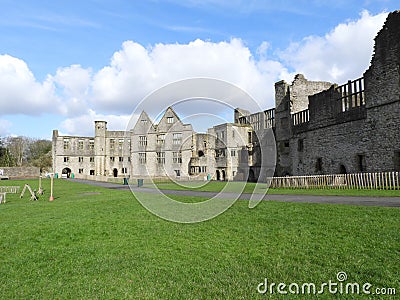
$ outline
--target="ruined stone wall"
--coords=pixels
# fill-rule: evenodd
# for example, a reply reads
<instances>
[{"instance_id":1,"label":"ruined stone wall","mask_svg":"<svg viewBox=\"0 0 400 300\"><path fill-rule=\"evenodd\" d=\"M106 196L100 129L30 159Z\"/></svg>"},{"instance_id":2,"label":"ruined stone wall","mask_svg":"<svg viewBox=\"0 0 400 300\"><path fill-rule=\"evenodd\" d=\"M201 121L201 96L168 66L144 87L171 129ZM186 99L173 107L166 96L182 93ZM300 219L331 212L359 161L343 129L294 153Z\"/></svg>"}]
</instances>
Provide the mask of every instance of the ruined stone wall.
<instances>
[{"instance_id":1,"label":"ruined stone wall","mask_svg":"<svg viewBox=\"0 0 400 300\"><path fill-rule=\"evenodd\" d=\"M364 73L365 83L365 92L367 112L368 135L370 142L368 152L368 161L371 171L378 171L382 170L391 171L398 171L400 168L399 158L400 148L400 135L399 131L400 123L400 23L400 10L390 13L383 27L375 38L374 54L371 61L371 67Z\"/></svg>"},{"instance_id":2,"label":"ruined stone wall","mask_svg":"<svg viewBox=\"0 0 400 300\"><path fill-rule=\"evenodd\" d=\"M301 74L297 74L291 85L288 84L284 81L277 82L275 85L275 100L276 104L275 117L275 130L277 157L276 173L278 176L293 175L293 154L290 147L291 141L295 128L293 128L293 115L302 111L309 107L309 96L319 92L324 91L332 86L330 82L309 81ZM303 126L303 130L307 130L308 127Z\"/></svg>"},{"instance_id":3,"label":"ruined stone wall","mask_svg":"<svg viewBox=\"0 0 400 300\"><path fill-rule=\"evenodd\" d=\"M305 78L303 74L297 74L294 79L294 80L290 86L290 111L292 114L307 109L309 103L308 96L329 89L333 84L329 82L317 81L310 81Z\"/></svg>"},{"instance_id":4,"label":"ruined stone wall","mask_svg":"<svg viewBox=\"0 0 400 300\"><path fill-rule=\"evenodd\" d=\"M6 176L10 178L10 179L17 178L38 178L40 175L40 169L37 167L0 167L0 170L2 170L2 176Z\"/></svg>"},{"instance_id":5,"label":"ruined stone wall","mask_svg":"<svg viewBox=\"0 0 400 300\"><path fill-rule=\"evenodd\" d=\"M291 136L289 143L289 150L278 148L278 152L284 150L286 156L291 158L292 167L290 173L294 175L366 172L396 171L400 169L400 30L400 11L390 13L384 26L375 39L375 53L372 59L370 68L365 72L363 78L351 81L340 87L334 85L328 90L309 96L309 119L300 124L293 124L293 115L290 127ZM359 89L364 85L364 90Z\"/></svg>"}]
</instances>

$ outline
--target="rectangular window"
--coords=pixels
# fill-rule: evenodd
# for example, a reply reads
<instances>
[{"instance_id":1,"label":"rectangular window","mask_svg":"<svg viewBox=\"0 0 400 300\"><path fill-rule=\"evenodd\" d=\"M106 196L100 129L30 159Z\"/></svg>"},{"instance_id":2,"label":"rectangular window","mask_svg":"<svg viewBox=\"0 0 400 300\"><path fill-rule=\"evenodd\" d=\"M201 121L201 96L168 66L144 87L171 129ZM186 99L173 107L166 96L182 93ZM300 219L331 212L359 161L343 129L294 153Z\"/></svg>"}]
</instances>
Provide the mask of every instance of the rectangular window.
<instances>
[{"instance_id":1,"label":"rectangular window","mask_svg":"<svg viewBox=\"0 0 400 300\"><path fill-rule=\"evenodd\" d=\"M93 163L94 161L94 157L90 157L90 162Z\"/></svg>"},{"instance_id":2,"label":"rectangular window","mask_svg":"<svg viewBox=\"0 0 400 300\"><path fill-rule=\"evenodd\" d=\"M83 161L83 157L79 157L78 160L79 163L82 163Z\"/></svg>"},{"instance_id":3,"label":"rectangular window","mask_svg":"<svg viewBox=\"0 0 400 300\"><path fill-rule=\"evenodd\" d=\"M81 167L79 170L78 168L78 173L81 174L83 174L83 169Z\"/></svg>"},{"instance_id":4,"label":"rectangular window","mask_svg":"<svg viewBox=\"0 0 400 300\"><path fill-rule=\"evenodd\" d=\"M215 156L218 157L225 157L225 149L216 149L215 152Z\"/></svg>"},{"instance_id":5,"label":"rectangular window","mask_svg":"<svg viewBox=\"0 0 400 300\"><path fill-rule=\"evenodd\" d=\"M396 171L400 171L400 151L395 151L394 154L394 170Z\"/></svg>"},{"instance_id":6,"label":"rectangular window","mask_svg":"<svg viewBox=\"0 0 400 300\"><path fill-rule=\"evenodd\" d=\"M231 156L234 157L236 156L236 150L231 150Z\"/></svg>"},{"instance_id":7,"label":"rectangular window","mask_svg":"<svg viewBox=\"0 0 400 300\"><path fill-rule=\"evenodd\" d=\"M83 140L79 140L78 143L78 150L83 150L84 148L84 141Z\"/></svg>"},{"instance_id":8,"label":"rectangular window","mask_svg":"<svg viewBox=\"0 0 400 300\"><path fill-rule=\"evenodd\" d=\"M129 157L131 156L127 157L128 162L132 161L131 160L131 157Z\"/></svg>"},{"instance_id":9,"label":"rectangular window","mask_svg":"<svg viewBox=\"0 0 400 300\"><path fill-rule=\"evenodd\" d=\"M180 152L173 152L173 163L182 163L182 153Z\"/></svg>"},{"instance_id":10,"label":"rectangular window","mask_svg":"<svg viewBox=\"0 0 400 300\"><path fill-rule=\"evenodd\" d=\"M304 148L304 139L298 139L298 152L303 152Z\"/></svg>"},{"instance_id":11,"label":"rectangular window","mask_svg":"<svg viewBox=\"0 0 400 300\"><path fill-rule=\"evenodd\" d=\"M366 155L361 154L357 154L356 158L357 162L357 167L359 172L364 172L366 171L365 156Z\"/></svg>"},{"instance_id":12,"label":"rectangular window","mask_svg":"<svg viewBox=\"0 0 400 300\"><path fill-rule=\"evenodd\" d=\"M124 167L122 169L122 174L127 174L127 169L128 168Z\"/></svg>"},{"instance_id":13,"label":"rectangular window","mask_svg":"<svg viewBox=\"0 0 400 300\"><path fill-rule=\"evenodd\" d=\"M94 148L94 140L92 139L90 140L89 141L89 150L93 150Z\"/></svg>"},{"instance_id":14,"label":"rectangular window","mask_svg":"<svg viewBox=\"0 0 400 300\"><path fill-rule=\"evenodd\" d=\"M207 171L207 167L205 166L201 166L200 168L202 173L206 173Z\"/></svg>"},{"instance_id":15,"label":"rectangular window","mask_svg":"<svg viewBox=\"0 0 400 300\"><path fill-rule=\"evenodd\" d=\"M139 136L139 146L147 146L147 136Z\"/></svg>"},{"instance_id":16,"label":"rectangular window","mask_svg":"<svg viewBox=\"0 0 400 300\"><path fill-rule=\"evenodd\" d=\"M146 164L146 153L142 152L143 153L139 153L139 163L142 164Z\"/></svg>"},{"instance_id":17,"label":"rectangular window","mask_svg":"<svg viewBox=\"0 0 400 300\"><path fill-rule=\"evenodd\" d=\"M180 177L180 170L174 170L177 177Z\"/></svg>"},{"instance_id":18,"label":"rectangular window","mask_svg":"<svg viewBox=\"0 0 400 300\"><path fill-rule=\"evenodd\" d=\"M123 162L123 157L119 157L119 162Z\"/></svg>"},{"instance_id":19,"label":"rectangular window","mask_svg":"<svg viewBox=\"0 0 400 300\"><path fill-rule=\"evenodd\" d=\"M290 142L288 141L282 141L280 142L279 143L279 148L282 153L286 153L286 154L290 152Z\"/></svg>"},{"instance_id":20,"label":"rectangular window","mask_svg":"<svg viewBox=\"0 0 400 300\"><path fill-rule=\"evenodd\" d=\"M315 169L316 173L322 172L323 170L323 162L321 157L319 157L316 162Z\"/></svg>"},{"instance_id":21,"label":"rectangular window","mask_svg":"<svg viewBox=\"0 0 400 300\"><path fill-rule=\"evenodd\" d=\"M63 143L64 141L64 150L69 150L70 148L70 140L68 139L64 139Z\"/></svg>"},{"instance_id":22,"label":"rectangular window","mask_svg":"<svg viewBox=\"0 0 400 300\"><path fill-rule=\"evenodd\" d=\"M124 139L119 139L118 144L119 151L120 150L124 149L123 148Z\"/></svg>"},{"instance_id":23,"label":"rectangular window","mask_svg":"<svg viewBox=\"0 0 400 300\"><path fill-rule=\"evenodd\" d=\"M95 170L90 170L89 174L91 175L95 175Z\"/></svg>"},{"instance_id":24,"label":"rectangular window","mask_svg":"<svg viewBox=\"0 0 400 300\"><path fill-rule=\"evenodd\" d=\"M147 119L141 119L141 124L143 125L147 124Z\"/></svg>"},{"instance_id":25,"label":"rectangular window","mask_svg":"<svg viewBox=\"0 0 400 300\"><path fill-rule=\"evenodd\" d=\"M69 157L64 157L64 162L67 163L69 162Z\"/></svg>"},{"instance_id":26,"label":"rectangular window","mask_svg":"<svg viewBox=\"0 0 400 300\"><path fill-rule=\"evenodd\" d=\"M172 117L167 117L167 123L170 124L174 123L174 118Z\"/></svg>"},{"instance_id":27,"label":"rectangular window","mask_svg":"<svg viewBox=\"0 0 400 300\"><path fill-rule=\"evenodd\" d=\"M165 134L159 134L158 136L157 134L157 139L156 141L158 145L163 145L165 141Z\"/></svg>"},{"instance_id":28,"label":"rectangular window","mask_svg":"<svg viewBox=\"0 0 400 300\"><path fill-rule=\"evenodd\" d=\"M110 157L110 161L113 162L115 161L115 157Z\"/></svg>"},{"instance_id":29,"label":"rectangular window","mask_svg":"<svg viewBox=\"0 0 400 300\"><path fill-rule=\"evenodd\" d=\"M182 140L182 133L173 133L173 144L181 144Z\"/></svg>"},{"instance_id":30,"label":"rectangular window","mask_svg":"<svg viewBox=\"0 0 400 300\"><path fill-rule=\"evenodd\" d=\"M156 152L157 156L157 163L160 164L165 164L165 152Z\"/></svg>"},{"instance_id":31,"label":"rectangular window","mask_svg":"<svg viewBox=\"0 0 400 300\"><path fill-rule=\"evenodd\" d=\"M115 140L114 139L110 139L110 148L111 150L115 149Z\"/></svg>"}]
</instances>

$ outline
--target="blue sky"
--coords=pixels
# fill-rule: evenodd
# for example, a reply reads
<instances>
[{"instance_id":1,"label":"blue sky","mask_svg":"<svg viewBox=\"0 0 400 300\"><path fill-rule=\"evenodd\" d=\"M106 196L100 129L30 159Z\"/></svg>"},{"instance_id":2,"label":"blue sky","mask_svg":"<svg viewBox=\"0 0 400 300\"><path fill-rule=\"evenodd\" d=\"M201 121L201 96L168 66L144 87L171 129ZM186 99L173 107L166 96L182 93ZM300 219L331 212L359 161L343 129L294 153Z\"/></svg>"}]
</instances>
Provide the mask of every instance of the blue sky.
<instances>
[{"instance_id":1,"label":"blue sky","mask_svg":"<svg viewBox=\"0 0 400 300\"><path fill-rule=\"evenodd\" d=\"M0 136L21 135L50 138L52 129L57 129L66 134L91 134L93 130L92 120L102 118L108 120L110 129L123 129L138 103L151 92L171 82L192 77L210 77L231 82L251 94L263 109L273 107L273 83L281 79L291 81L296 73L304 73L308 79L341 83L360 76L368 66L373 44L373 38L382 25L387 13L398 8L398 1L347 1L337 0L291 1L189 0L147 1L97 0L75 1L1 1L0 22L0 120ZM160 103L148 103L147 110L156 115L157 109L168 105L160 99ZM240 106L240 101L231 105ZM191 113L183 110L182 115Z\"/></svg>"}]
</instances>

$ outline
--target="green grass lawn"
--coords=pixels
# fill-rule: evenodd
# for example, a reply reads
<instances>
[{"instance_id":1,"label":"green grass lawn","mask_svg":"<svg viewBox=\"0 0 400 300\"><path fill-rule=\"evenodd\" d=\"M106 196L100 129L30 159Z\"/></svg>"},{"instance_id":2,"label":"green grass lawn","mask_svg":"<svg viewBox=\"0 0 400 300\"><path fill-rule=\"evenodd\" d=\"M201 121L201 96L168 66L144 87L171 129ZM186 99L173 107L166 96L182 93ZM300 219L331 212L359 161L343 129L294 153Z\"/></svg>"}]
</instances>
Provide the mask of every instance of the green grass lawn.
<instances>
[{"instance_id":1,"label":"green grass lawn","mask_svg":"<svg viewBox=\"0 0 400 300\"><path fill-rule=\"evenodd\" d=\"M235 182L229 182L229 186L227 186L228 182L218 181L210 181L208 182L178 182L156 183L156 185L159 189L172 190L189 190L213 192L220 192L225 186L227 191L238 189L243 190L243 193L265 193L267 189L267 184L262 184ZM370 196L383 197L387 196L394 197L400 197L400 190L368 190L346 189L308 189L272 188L268 189L267 194L286 194L309 195L334 196ZM144 187L154 187L154 185L148 184Z\"/></svg>"},{"instance_id":2,"label":"green grass lawn","mask_svg":"<svg viewBox=\"0 0 400 300\"><path fill-rule=\"evenodd\" d=\"M371 283L373 287L394 287L400 292L399 280L400 276L400 209L394 208L296 203L285 203L265 201L253 209L247 209L248 201L238 201L228 211L216 218L206 222L194 224L179 224L165 221L147 212L133 197L129 191L105 189L62 180L55 180L55 202L48 202L49 180L44 180L43 184L47 193L37 201L29 201L28 195L21 199L16 195L8 195L8 203L0 205L0 299L7 299L266 299L271 295L258 295L256 288L267 277L269 282L301 283L310 282L320 284L329 280L336 282L336 274L341 271L347 272L348 282ZM331 295L326 292L319 299L358 299L353 295ZM304 299L309 297L304 295L280 297L275 294L274 299ZM1 181L0 185L23 185L25 181ZM37 189L37 181L31 181L31 186ZM387 295L382 299L392 299Z\"/></svg>"}]
</instances>

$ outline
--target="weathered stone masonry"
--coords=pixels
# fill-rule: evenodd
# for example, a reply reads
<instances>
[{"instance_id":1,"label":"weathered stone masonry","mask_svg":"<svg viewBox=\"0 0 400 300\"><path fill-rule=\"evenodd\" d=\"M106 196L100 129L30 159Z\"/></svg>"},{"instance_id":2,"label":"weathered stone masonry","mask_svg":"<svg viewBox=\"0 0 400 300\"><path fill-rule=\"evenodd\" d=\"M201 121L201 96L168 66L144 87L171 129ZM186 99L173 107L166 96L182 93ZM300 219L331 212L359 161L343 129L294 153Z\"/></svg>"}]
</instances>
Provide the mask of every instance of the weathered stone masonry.
<instances>
[{"instance_id":1,"label":"weathered stone masonry","mask_svg":"<svg viewBox=\"0 0 400 300\"><path fill-rule=\"evenodd\" d=\"M400 113L400 10L390 13L383 27L375 38L374 54L369 69L364 73L362 78L357 79L340 86L324 82L317 82L307 81L302 74L297 75L290 86L284 80L275 84L276 98L276 108L274 114L274 130L277 146L277 160L276 175L282 176L289 175L324 174L358 172L400 171L400 135L399 131Z\"/></svg>"}]
</instances>

